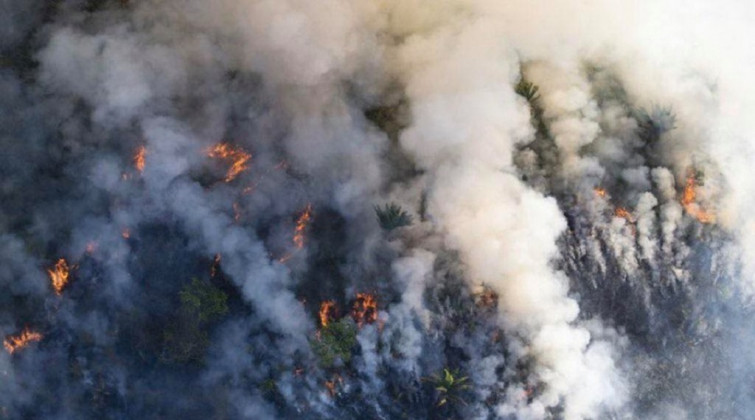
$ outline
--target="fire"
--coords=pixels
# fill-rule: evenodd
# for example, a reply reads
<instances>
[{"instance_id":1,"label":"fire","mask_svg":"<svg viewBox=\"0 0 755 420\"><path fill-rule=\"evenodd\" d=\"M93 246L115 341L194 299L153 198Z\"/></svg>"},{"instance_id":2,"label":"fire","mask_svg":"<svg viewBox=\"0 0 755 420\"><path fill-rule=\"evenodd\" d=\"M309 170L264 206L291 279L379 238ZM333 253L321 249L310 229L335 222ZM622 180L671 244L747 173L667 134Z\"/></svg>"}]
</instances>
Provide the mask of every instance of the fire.
<instances>
[{"instance_id":1,"label":"fire","mask_svg":"<svg viewBox=\"0 0 755 420\"><path fill-rule=\"evenodd\" d=\"M376 321L378 313L377 308L377 301L374 295L366 293L358 293L352 309L352 316L354 320L360 328L366 323L372 323Z\"/></svg>"},{"instance_id":2,"label":"fire","mask_svg":"<svg viewBox=\"0 0 755 420\"><path fill-rule=\"evenodd\" d=\"M336 311L335 301L328 300L321 303L320 307L319 314L320 323L322 327L327 327L331 320L335 319Z\"/></svg>"},{"instance_id":3,"label":"fire","mask_svg":"<svg viewBox=\"0 0 755 420\"><path fill-rule=\"evenodd\" d=\"M310 202L306 207L301 215L297 219L293 237L293 243L298 251L304 247L306 237L305 235L305 231L312 218L312 206ZM279 263L284 263L292 258L296 251L293 253L288 253L277 259Z\"/></svg>"},{"instance_id":4,"label":"fire","mask_svg":"<svg viewBox=\"0 0 755 420\"><path fill-rule=\"evenodd\" d=\"M60 258L57 262L53 268L47 270L51 280L52 285L54 290L57 295L61 295L63 289L67 284L69 280L69 268L67 263L64 258Z\"/></svg>"},{"instance_id":5,"label":"fire","mask_svg":"<svg viewBox=\"0 0 755 420\"><path fill-rule=\"evenodd\" d=\"M607 196L607 192L606 189L598 187L597 186L594 190L594 193L599 197L604 198Z\"/></svg>"},{"instance_id":6,"label":"fire","mask_svg":"<svg viewBox=\"0 0 755 420\"><path fill-rule=\"evenodd\" d=\"M146 147L142 145L137 150L133 158L133 162L135 167L139 172L143 172L145 165Z\"/></svg>"},{"instance_id":7,"label":"fire","mask_svg":"<svg viewBox=\"0 0 755 420\"><path fill-rule=\"evenodd\" d=\"M231 165L227 171L224 181L229 182L233 181L239 174L249 169L249 162L251 159L252 155L240 148L231 145L227 143L220 143L207 150L207 155L211 158L215 158L230 162Z\"/></svg>"},{"instance_id":8,"label":"fire","mask_svg":"<svg viewBox=\"0 0 755 420\"><path fill-rule=\"evenodd\" d=\"M337 374L336 373L330 381L325 381L325 386L329 393L331 397L335 397L336 393L336 387L339 385L343 384L343 378L339 375Z\"/></svg>"},{"instance_id":9,"label":"fire","mask_svg":"<svg viewBox=\"0 0 755 420\"><path fill-rule=\"evenodd\" d=\"M488 287L484 287L482 291L478 295L477 293L476 299L478 307L487 308L493 308L497 306L499 296L492 288Z\"/></svg>"},{"instance_id":10,"label":"fire","mask_svg":"<svg viewBox=\"0 0 755 420\"><path fill-rule=\"evenodd\" d=\"M214 258L213 263L211 267L211 273L210 273L213 278L217 275L219 267L221 260L221 254L216 254Z\"/></svg>"},{"instance_id":11,"label":"fire","mask_svg":"<svg viewBox=\"0 0 755 420\"><path fill-rule=\"evenodd\" d=\"M681 203L687 213L702 223L715 223L715 215L704 210L695 202L696 198L696 189L697 187L694 175L687 176L687 178L685 187L681 201Z\"/></svg>"},{"instance_id":12,"label":"fire","mask_svg":"<svg viewBox=\"0 0 755 420\"><path fill-rule=\"evenodd\" d=\"M305 240L305 231L311 219L312 207L309 203L301 215L297 220L293 241L297 249L303 248Z\"/></svg>"},{"instance_id":13,"label":"fire","mask_svg":"<svg viewBox=\"0 0 755 420\"><path fill-rule=\"evenodd\" d=\"M129 239L130 237L130 230L128 228L124 228L122 231L122 237L125 239Z\"/></svg>"},{"instance_id":14,"label":"fire","mask_svg":"<svg viewBox=\"0 0 755 420\"><path fill-rule=\"evenodd\" d=\"M615 210L614 215L617 217L623 218L632 225L635 222L633 217L629 211L622 207L617 207Z\"/></svg>"},{"instance_id":15,"label":"fire","mask_svg":"<svg viewBox=\"0 0 755 420\"><path fill-rule=\"evenodd\" d=\"M5 348L9 354L13 354L17 350L21 349L27 346L32 342L36 342L40 341L44 337L40 333L32 331L26 328L20 334L13 336L6 337L3 343Z\"/></svg>"}]
</instances>

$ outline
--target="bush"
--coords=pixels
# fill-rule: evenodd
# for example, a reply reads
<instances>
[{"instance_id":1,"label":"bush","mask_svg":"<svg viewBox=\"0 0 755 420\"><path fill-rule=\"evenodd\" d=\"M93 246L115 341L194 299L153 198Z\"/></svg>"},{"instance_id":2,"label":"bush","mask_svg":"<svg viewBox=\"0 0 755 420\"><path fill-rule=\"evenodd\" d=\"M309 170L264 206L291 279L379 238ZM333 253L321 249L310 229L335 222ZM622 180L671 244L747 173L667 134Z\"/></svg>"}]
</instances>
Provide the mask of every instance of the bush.
<instances>
[{"instance_id":1,"label":"bush","mask_svg":"<svg viewBox=\"0 0 755 420\"><path fill-rule=\"evenodd\" d=\"M405 226L408 226L412 224L412 217L398 205L394 203L390 203L381 208L375 205L375 211L381 228L388 231Z\"/></svg>"},{"instance_id":2,"label":"bush","mask_svg":"<svg viewBox=\"0 0 755 420\"><path fill-rule=\"evenodd\" d=\"M208 322L218 318L228 312L227 299L226 294L219 289L208 282L193 278L191 283L183 288L179 293L181 302L181 312L188 312L188 316L195 319L201 323Z\"/></svg>"},{"instance_id":3,"label":"bush","mask_svg":"<svg viewBox=\"0 0 755 420\"><path fill-rule=\"evenodd\" d=\"M193 361L200 361L204 356L206 350L210 343L209 336L210 324L221 318L228 310L226 294L222 291L208 282L194 278L191 283L186 285L179 293L181 304L177 316L164 332L163 337L163 350L161 359L166 362L172 362L185 363Z\"/></svg>"},{"instance_id":4,"label":"bush","mask_svg":"<svg viewBox=\"0 0 755 420\"><path fill-rule=\"evenodd\" d=\"M349 363L351 359L351 354L352 350L357 343L356 335L357 329L353 322L348 318L344 318L338 321L330 323L319 331L317 336L309 342L313 352L318 358L322 367L327 369L333 367L339 359L345 363Z\"/></svg>"},{"instance_id":5,"label":"bush","mask_svg":"<svg viewBox=\"0 0 755 420\"><path fill-rule=\"evenodd\" d=\"M523 78L522 77L515 87L515 92L526 99L530 104L534 104L539 98L539 94L538 93L539 87L531 82L528 81Z\"/></svg>"},{"instance_id":6,"label":"bush","mask_svg":"<svg viewBox=\"0 0 755 420\"><path fill-rule=\"evenodd\" d=\"M429 380L432 384L437 394L437 407L445 406L448 402L465 404L463 393L471 387L467 382L469 377L464 376L460 376L459 371L452 371L446 368L440 373L434 374Z\"/></svg>"}]
</instances>

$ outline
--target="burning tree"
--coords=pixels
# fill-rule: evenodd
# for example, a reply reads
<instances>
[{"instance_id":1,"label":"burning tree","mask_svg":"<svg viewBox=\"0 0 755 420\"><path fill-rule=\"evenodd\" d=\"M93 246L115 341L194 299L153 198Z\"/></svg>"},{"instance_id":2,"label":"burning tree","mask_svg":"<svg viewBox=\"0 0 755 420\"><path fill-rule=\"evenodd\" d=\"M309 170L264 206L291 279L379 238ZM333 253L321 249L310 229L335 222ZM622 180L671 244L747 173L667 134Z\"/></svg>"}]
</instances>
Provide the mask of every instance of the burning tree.
<instances>
[{"instance_id":1,"label":"burning tree","mask_svg":"<svg viewBox=\"0 0 755 420\"><path fill-rule=\"evenodd\" d=\"M402 227L412 225L412 217L397 204L395 203L390 203L381 208L375 205L375 211L380 225L384 230L389 231Z\"/></svg>"}]
</instances>

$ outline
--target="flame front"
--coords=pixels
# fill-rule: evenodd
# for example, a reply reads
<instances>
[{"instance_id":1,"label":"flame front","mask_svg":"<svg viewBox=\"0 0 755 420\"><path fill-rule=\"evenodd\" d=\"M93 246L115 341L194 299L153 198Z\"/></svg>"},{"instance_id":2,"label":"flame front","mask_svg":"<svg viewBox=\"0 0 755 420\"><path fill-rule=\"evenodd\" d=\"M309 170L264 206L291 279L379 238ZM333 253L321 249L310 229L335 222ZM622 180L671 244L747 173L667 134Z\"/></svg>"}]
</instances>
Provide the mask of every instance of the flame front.
<instances>
[{"instance_id":1,"label":"flame front","mask_svg":"<svg viewBox=\"0 0 755 420\"><path fill-rule=\"evenodd\" d=\"M378 313L377 308L377 301L374 295L367 293L358 293L352 309L352 316L354 320L360 328L366 323L372 323L376 321Z\"/></svg>"},{"instance_id":2,"label":"flame front","mask_svg":"<svg viewBox=\"0 0 755 420\"><path fill-rule=\"evenodd\" d=\"M303 248L305 241L305 231L311 219L312 205L308 204L301 216L297 219L295 231L293 241L297 249Z\"/></svg>"},{"instance_id":3,"label":"flame front","mask_svg":"<svg viewBox=\"0 0 755 420\"><path fill-rule=\"evenodd\" d=\"M14 352L27 346L32 342L36 342L40 341L44 337L40 333L32 331L27 328L19 334L14 336L6 337L3 343L5 348L9 354L13 354Z\"/></svg>"},{"instance_id":4,"label":"flame front","mask_svg":"<svg viewBox=\"0 0 755 420\"><path fill-rule=\"evenodd\" d=\"M211 158L215 158L230 162L230 166L226 173L224 180L226 182L231 182L241 173L249 169L249 162L251 159L252 155L240 148L231 145L227 143L220 143L207 150L207 155Z\"/></svg>"},{"instance_id":5,"label":"flame front","mask_svg":"<svg viewBox=\"0 0 755 420\"><path fill-rule=\"evenodd\" d=\"M135 167L139 172L143 172L145 167L146 147L142 145L137 150L133 158L133 162Z\"/></svg>"},{"instance_id":6,"label":"flame front","mask_svg":"<svg viewBox=\"0 0 755 420\"><path fill-rule=\"evenodd\" d=\"M603 188L597 187L594 189L594 193L599 197L604 198L607 196L607 190Z\"/></svg>"},{"instance_id":7,"label":"flame front","mask_svg":"<svg viewBox=\"0 0 755 420\"><path fill-rule=\"evenodd\" d=\"M57 295L61 295L63 288L67 285L69 278L69 268L67 263L64 258L60 258L57 262L53 268L47 270L51 280L52 285L54 290Z\"/></svg>"},{"instance_id":8,"label":"flame front","mask_svg":"<svg viewBox=\"0 0 755 420\"><path fill-rule=\"evenodd\" d=\"M704 210L695 202L696 198L696 189L697 187L694 175L689 175L687 178L685 187L681 201L681 203L687 213L702 223L711 223L715 222L715 215Z\"/></svg>"},{"instance_id":9,"label":"flame front","mask_svg":"<svg viewBox=\"0 0 755 420\"><path fill-rule=\"evenodd\" d=\"M334 301L329 300L321 303L320 307L319 314L320 323L322 327L327 327L331 320L335 319L335 313L336 307Z\"/></svg>"}]
</instances>

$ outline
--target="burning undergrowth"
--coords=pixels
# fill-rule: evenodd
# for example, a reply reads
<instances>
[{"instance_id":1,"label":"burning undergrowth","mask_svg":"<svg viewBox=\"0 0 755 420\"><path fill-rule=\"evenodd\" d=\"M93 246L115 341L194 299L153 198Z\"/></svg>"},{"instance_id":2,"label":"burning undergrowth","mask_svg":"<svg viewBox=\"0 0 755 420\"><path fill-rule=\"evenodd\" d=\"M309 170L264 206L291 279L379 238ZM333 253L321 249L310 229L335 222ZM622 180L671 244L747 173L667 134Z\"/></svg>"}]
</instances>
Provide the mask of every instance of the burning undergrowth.
<instances>
[{"instance_id":1,"label":"burning undergrowth","mask_svg":"<svg viewBox=\"0 0 755 420\"><path fill-rule=\"evenodd\" d=\"M223 1L217 3L135 0L13 6L12 35L0 43L1 139L0 327L5 351L0 355L0 418L502 418L506 419L747 418L752 411L752 310L747 284L748 221L735 201L742 181L715 148L705 148L721 133L707 129L716 119L700 116L720 93L705 77L685 75L684 83L666 86L650 76L673 77L624 62L630 54L589 53L592 42L551 21L551 26L572 36L574 46L556 48L514 23L522 12L485 1L433 4L385 1L354 4L333 0L321 4ZM589 25L603 43L634 51L617 37Z\"/></svg>"}]
</instances>

